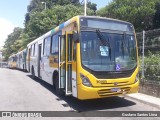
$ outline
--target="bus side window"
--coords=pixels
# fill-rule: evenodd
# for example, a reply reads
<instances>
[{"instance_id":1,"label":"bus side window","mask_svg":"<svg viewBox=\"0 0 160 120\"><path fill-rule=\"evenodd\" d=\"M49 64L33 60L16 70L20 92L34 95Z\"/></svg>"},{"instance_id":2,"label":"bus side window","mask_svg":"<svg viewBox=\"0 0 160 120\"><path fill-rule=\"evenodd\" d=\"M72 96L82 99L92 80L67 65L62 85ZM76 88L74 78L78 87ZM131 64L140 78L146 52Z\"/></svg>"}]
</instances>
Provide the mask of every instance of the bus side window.
<instances>
[{"instance_id":1,"label":"bus side window","mask_svg":"<svg viewBox=\"0 0 160 120\"><path fill-rule=\"evenodd\" d=\"M53 35L52 40L52 42L51 53L54 54L56 53L56 45L57 47L56 42L56 35Z\"/></svg>"},{"instance_id":2,"label":"bus side window","mask_svg":"<svg viewBox=\"0 0 160 120\"><path fill-rule=\"evenodd\" d=\"M15 58L14 61L15 62L17 62L17 56L13 57Z\"/></svg>"},{"instance_id":3,"label":"bus side window","mask_svg":"<svg viewBox=\"0 0 160 120\"><path fill-rule=\"evenodd\" d=\"M51 52L53 55L57 55L58 53L58 36L60 33L61 32L54 34L52 38L52 43Z\"/></svg>"},{"instance_id":4,"label":"bus side window","mask_svg":"<svg viewBox=\"0 0 160 120\"><path fill-rule=\"evenodd\" d=\"M34 47L35 47L33 43L32 48L32 55L30 56L34 56Z\"/></svg>"},{"instance_id":5,"label":"bus side window","mask_svg":"<svg viewBox=\"0 0 160 120\"><path fill-rule=\"evenodd\" d=\"M30 51L31 49L30 54L31 57L32 55L33 50L32 47L33 45L31 45Z\"/></svg>"},{"instance_id":6,"label":"bus side window","mask_svg":"<svg viewBox=\"0 0 160 120\"><path fill-rule=\"evenodd\" d=\"M32 47L32 56L35 56L35 44L33 44Z\"/></svg>"},{"instance_id":7,"label":"bus side window","mask_svg":"<svg viewBox=\"0 0 160 120\"><path fill-rule=\"evenodd\" d=\"M38 43L35 43L35 47L34 56L37 56L38 54Z\"/></svg>"},{"instance_id":8,"label":"bus side window","mask_svg":"<svg viewBox=\"0 0 160 120\"><path fill-rule=\"evenodd\" d=\"M49 38L44 39L44 47L43 51L44 49L43 54L45 56L49 56L50 54L50 47L51 41L51 37L47 37Z\"/></svg>"},{"instance_id":9,"label":"bus side window","mask_svg":"<svg viewBox=\"0 0 160 120\"><path fill-rule=\"evenodd\" d=\"M28 50L28 55L30 58L31 54L31 46Z\"/></svg>"}]
</instances>

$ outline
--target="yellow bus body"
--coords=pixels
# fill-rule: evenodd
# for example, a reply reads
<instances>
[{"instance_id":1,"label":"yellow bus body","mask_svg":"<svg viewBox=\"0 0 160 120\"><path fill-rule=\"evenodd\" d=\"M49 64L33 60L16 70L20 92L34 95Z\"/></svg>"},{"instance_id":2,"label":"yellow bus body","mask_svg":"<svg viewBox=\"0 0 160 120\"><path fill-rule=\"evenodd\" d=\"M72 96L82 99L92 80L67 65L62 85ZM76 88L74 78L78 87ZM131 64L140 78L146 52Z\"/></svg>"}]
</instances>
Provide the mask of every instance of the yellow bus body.
<instances>
[{"instance_id":1,"label":"yellow bus body","mask_svg":"<svg viewBox=\"0 0 160 120\"><path fill-rule=\"evenodd\" d=\"M95 76L85 69L83 68L82 63L81 51L80 42L79 42L77 43L76 44L76 60L68 61L65 62L66 65L72 64L72 70L71 72L76 74L76 77L71 79L71 80L74 85L72 83L72 92L71 95L81 100L90 99L102 98L116 96L138 92L139 82L138 77L137 79L138 73L138 61L136 67L129 77L122 77L106 79L99 79ZM42 55L41 57L49 60L45 63L46 64L40 62L39 64L41 65L39 68L41 72L42 73L34 73L39 70L35 70L36 67L34 67L35 63L37 66L36 59L36 54L35 56L31 56L29 51L27 57L28 67L28 71L32 72L33 73L45 81L53 85L56 84L53 82L57 74L58 71L59 73L59 66L64 69L63 63L59 64L58 63L58 55L55 55L51 54L47 57ZM28 51L33 48L30 46L37 45L41 45L42 49L41 54L43 54L43 49L44 51L43 44L44 44L43 40L47 38L49 36L51 36L55 34L60 31L62 32L61 36L65 37L67 36L67 33L72 35L73 31L78 31L79 34L80 32L80 16L77 16L72 18L63 24L50 31L44 35L32 42L28 44ZM88 87L84 85L83 86L82 79L80 76L82 74L88 78L92 85L92 86ZM63 55L63 60L66 56L66 59L68 59L68 54L66 53L65 52L68 51L69 47L67 47L66 51L60 55ZM51 70L47 72L47 68L43 67L47 64L49 65L47 67ZM120 91L115 91L117 92L112 91L115 89L120 89ZM73 93L76 88L76 92L74 96L72 93ZM72 41L72 46L70 46L73 50L73 45L74 43ZM137 62L138 60L138 49L137 51ZM65 72L68 73L68 67ZM72 51L72 59L74 53ZM66 44L68 40L66 37ZM135 37L135 33L134 31L134 35ZM95 17L90 17L93 18ZM63 67L60 66L62 65ZM137 41L136 44L137 45ZM137 50L137 46L136 47Z\"/></svg>"}]
</instances>

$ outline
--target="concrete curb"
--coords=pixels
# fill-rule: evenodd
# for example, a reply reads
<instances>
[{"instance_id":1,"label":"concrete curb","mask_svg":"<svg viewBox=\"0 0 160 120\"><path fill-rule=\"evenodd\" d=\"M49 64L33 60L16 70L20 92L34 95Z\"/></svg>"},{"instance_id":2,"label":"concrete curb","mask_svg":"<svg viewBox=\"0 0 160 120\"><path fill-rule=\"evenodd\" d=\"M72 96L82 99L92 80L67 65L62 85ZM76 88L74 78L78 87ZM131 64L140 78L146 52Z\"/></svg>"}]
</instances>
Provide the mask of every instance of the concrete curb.
<instances>
[{"instance_id":1,"label":"concrete curb","mask_svg":"<svg viewBox=\"0 0 160 120\"><path fill-rule=\"evenodd\" d=\"M160 105L157 104L150 101L145 100L148 98L142 100L142 99L137 98L139 97L135 97L130 95L126 95L126 98L134 99L135 100L148 105L155 107L159 109L160 109Z\"/></svg>"}]
</instances>

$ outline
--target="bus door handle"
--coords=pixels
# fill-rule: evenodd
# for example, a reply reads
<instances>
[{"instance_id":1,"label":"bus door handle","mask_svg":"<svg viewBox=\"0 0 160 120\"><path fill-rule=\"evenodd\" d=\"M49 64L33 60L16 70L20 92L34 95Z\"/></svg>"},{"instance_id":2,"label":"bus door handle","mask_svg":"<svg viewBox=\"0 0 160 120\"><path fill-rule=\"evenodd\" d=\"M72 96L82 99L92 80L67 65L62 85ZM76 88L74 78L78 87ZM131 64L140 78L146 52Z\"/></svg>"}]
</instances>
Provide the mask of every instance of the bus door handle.
<instances>
[{"instance_id":1,"label":"bus door handle","mask_svg":"<svg viewBox=\"0 0 160 120\"><path fill-rule=\"evenodd\" d=\"M64 61L62 62L60 62L60 67L66 62Z\"/></svg>"}]
</instances>

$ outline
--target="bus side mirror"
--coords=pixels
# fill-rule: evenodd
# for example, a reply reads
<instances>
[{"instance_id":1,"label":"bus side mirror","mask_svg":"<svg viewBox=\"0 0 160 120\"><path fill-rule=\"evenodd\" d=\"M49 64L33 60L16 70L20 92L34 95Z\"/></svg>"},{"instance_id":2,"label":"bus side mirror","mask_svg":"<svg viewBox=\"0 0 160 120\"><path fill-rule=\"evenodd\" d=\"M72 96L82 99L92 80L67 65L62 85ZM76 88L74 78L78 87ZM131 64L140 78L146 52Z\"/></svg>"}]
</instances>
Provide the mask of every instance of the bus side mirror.
<instances>
[{"instance_id":1,"label":"bus side mirror","mask_svg":"<svg viewBox=\"0 0 160 120\"><path fill-rule=\"evenodd\" d=\"M73 40L75 43L79 43L79 36L77 31L75 31L77 32L73 31Z\"/></svg>"}]
</instances>

